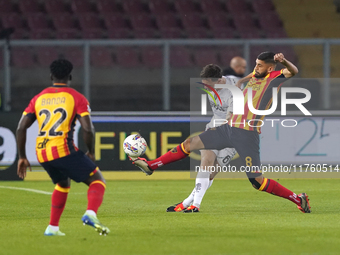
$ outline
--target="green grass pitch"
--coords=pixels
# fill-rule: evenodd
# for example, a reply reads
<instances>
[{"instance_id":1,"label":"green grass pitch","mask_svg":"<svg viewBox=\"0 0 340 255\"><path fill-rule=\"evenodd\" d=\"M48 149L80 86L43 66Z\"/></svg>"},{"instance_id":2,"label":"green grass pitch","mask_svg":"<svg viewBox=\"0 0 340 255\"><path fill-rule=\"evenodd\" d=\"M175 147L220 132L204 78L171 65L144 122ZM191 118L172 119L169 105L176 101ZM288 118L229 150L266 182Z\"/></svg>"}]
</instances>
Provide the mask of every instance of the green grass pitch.
<instances>
[{"instance_id":1,"label":"green grass pitch","mask_svg":"<svg viewBox=\"0 0 340 255\"><path fill-rule=\"evenodd\" d=\"M172 204L182 201L191 191L194 185L194 180L184 181L155 181L146 179L142 181L108 181L104 202L97 217L112 230L108 236L99 236L92 227L82 225L81 217L86 208L86 185L73 183L68 201L60 222L60 230L66 233L66 237L45 237L43 233L49 221L50 195L0 188L0 255L50 254L67 255L106 254L304 254L339 254L340 248L340 195L340 179L283 179L280 183L298 193L305 192L311 197L312 214L302 214L291 201L254 190L246 179L230 180L216 179L212 187L208 190L201 206L201 212L196 214L166 213L165 209ZM0 186L22 187L52 192L54 187L51 182L0 182Z\"/></svg>"}]
</instances>

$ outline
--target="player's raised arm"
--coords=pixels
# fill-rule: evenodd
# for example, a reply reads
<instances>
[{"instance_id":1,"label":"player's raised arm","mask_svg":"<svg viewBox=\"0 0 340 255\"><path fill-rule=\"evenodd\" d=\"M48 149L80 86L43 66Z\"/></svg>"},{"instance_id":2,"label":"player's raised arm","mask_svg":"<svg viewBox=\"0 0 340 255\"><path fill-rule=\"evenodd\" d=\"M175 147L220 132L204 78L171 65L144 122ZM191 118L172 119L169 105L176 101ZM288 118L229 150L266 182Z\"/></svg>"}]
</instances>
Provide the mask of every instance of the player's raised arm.
<instances>
[{"instance_id":1,"label":"player's raised arm","mask_svg":"<svg viewBox=\"0 0 340 255\"><path fill-rule=\"evenodd\" d=\"M95 132L94 127L91 120L89 115L85 115L85 116L79 118L79 120L83 130L83 138L88 150L86 153L86 154L91 160L95 161L94 149L95 147Z\"/></svg>"},{"instance_id":2,"label":"player's raised arm","mask_svg":"<svg viewBox=\"0 0 340 255\"><path fill-rule=\"evenodd\" d=\"M29 161L27 160L25 148L26 142L26 137L27 129L33 124L34 120L26 115L23 115L20 120L16 131L16 136L18 151L19 158L17 168L17 173L20 178L25 178L26 174L27 168L31 169Z\"/></svg>"},{"instance_id":3,"label":"player's raised arm","mask_svg":"<svg viewBox=\"0 0 340 255\"><path fill-rule=\"evenodd\" d=\"M242 84L249 81L253 75L253 73L248 74L246 77L244 77L237 81L237 82L235 86L236 86L241 89Z\"/></svg>"},{"instance_id":4,"label":"player's raised arm","mask_svg":"<svg viewBox=\"0 0 340 255\"><path fill-rule=\"evenodd\" d=\"M274 57L274 61L279 62L286 67L282 72L285 77L288 78L292 77L298 73L298 68L292 63L286 59L282 53L276 53Z\"/></svg>"}]
</instances>

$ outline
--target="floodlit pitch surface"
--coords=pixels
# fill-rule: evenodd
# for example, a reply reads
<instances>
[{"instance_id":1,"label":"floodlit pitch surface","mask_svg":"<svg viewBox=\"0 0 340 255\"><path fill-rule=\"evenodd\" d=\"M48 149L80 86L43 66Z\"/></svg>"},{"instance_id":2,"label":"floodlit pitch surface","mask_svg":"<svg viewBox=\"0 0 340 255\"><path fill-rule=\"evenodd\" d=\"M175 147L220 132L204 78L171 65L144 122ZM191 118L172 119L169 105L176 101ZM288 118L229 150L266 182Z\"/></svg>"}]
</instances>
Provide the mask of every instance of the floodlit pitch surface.
<instances>
[{"instance_id":1,"label":"floodlit pitch surface","mask_svg":"<svg viewBox=\"0 0 340 255\"><path fill-rule=\"evenodd\" d=\"M190 193L194 185L194 180L184 181L157 181L148 179L141 181L108 181L104 202L98 214L99 219L112 230L109 236L100 236L90 227L82 225L81 217L86 207L86 185L73 183L65 210L60 222L60 230L66 233L66 237L45 237L43 233L49 221L50 195L46 193L36 193L29 190L22 190L3 188L4 186L53 192L53 184L47 181L11 182L0 182L0 237L1 243L0 254L8 255L41 254L151 254L338 254L340 247L339 239L340 235L340 179L289 179L279 180L280 183L298 193L305 192L311 197L312 214L302 214L291 201L254 190L247 180L233 179L227 180L217 179L207 193L201 206L201 212L197 214L169 213L164 212L168 206L181 201Z\"/></svg>"}]
</instances>

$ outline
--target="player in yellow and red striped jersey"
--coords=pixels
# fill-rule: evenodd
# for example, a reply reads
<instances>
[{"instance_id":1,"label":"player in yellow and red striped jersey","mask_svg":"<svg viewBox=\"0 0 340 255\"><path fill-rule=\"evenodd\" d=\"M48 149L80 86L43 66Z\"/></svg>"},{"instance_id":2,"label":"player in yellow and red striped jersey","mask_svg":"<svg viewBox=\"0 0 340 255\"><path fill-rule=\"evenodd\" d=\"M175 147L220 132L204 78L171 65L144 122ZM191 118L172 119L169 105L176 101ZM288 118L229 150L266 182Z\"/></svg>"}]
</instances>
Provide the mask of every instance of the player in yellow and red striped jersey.
<instances>
[{"instance_id":1,"label":"player in yellow and red striped jersey","mask_svg":"<svg viewBox=\"0 0 340 255\"><path fill-rule=\"evenodd\" d=\"M304 213L310 213L310 207L308 197L304 192L298 195L284 187L274 180L265 178L261 172L259 128L255 129L248 125L248 120L257 119L263 120L264 116L256 116L248 110L248 98L247 93L252 86L252 103L255 109L260 110L270 109L272 97L272 87L280 87L284 81L298 73L297 67L285 58L282 53L275 54L271 52L263 52L257 57L254 72L243 78L238 83L239 88L243 82L249 81L244 90L244 115L236 115L232 117L233 122L229 124L225 124L208 130L197 136L192 137L186 140L175 148L156 159L151 161L141 158L134 160L133 163L147 173L152 174L154 170L161 166L187 157L192 150L211 149L220 150L224 148L235 148L239 155L242 162L243 167L250 169L246 174L254 188L288 199L297 205L298 209ZM274 71L278 62L286 67L279 71ZM257 169L257 171L252 171L252 169ZM256 126L254 123L251 125Z\"/></svg>"},{"instance_id":2,"label":"player in yellow and red striped jersey","mask_svg":"<svg viewBox=\"0 0 340 255\"><path fill-rule=\"evenodd\" d=\"M60 59L54 61L50 66L51 78L53 85L45 89L34 97L30 102L18 124L17 135L17 141L19 156L18 167L17 171L20 178L24 178L30 165L26 157L25 147L27 130L37 119L39 128L36 140L36 152L38 160L47 172L56 186L52 195L52 201L50 223L44 234L48 236L66 235L59 230L59 221L65 206L70 186L71 179L77 182L83 182L89 186L88 193L88 202L87 209L82 218L83 223L92 226L101 234L105 235L109 233L109 229L98 221L96 216L98 209L102 202L106 186L105 181L99 169L94 162L95 158L94 153L94 129L90 117L90 107L86 98L80 93L69 87L72 76L71 75L73 67L72 63L64 59ZM84 132L84 140L88 150L85 154L76 147L73 140L73 133L76 120L79 120Z\"/></svg>"}]
</instances>

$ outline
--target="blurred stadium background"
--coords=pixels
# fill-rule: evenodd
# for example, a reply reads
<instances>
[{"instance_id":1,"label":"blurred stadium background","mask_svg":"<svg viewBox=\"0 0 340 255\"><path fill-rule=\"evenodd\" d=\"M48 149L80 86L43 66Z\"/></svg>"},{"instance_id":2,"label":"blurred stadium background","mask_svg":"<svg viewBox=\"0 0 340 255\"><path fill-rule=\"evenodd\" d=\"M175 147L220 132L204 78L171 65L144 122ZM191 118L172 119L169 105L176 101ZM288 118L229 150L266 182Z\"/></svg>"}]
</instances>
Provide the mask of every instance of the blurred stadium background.
<instances>
[{"instance_id":1,"label":"blurred stadium background","mask_svg":"<svg viewBox=\"0 0 340 255\"><path fill-rule=\"evenodd\" d=\"M0 0L0 62L1 124L5 129L0 130L0 165L3 169L10 165L15 166L16 151L13 147L16 125L21 113L32 97L50 84L48 67L55 58L68 58L74 65L72 86L88 98L95 116L97 156L98 163L102 170L124 170L132 169L120 145L128 133L139 132L149 141L150 149L145 156L151 159L156 158L193 133L190 129L190 78L198 77L202 67L210 63L217 63L223 68L228 68L232 56L242 56L248 61L247 73L254 67L256 56L261 52L269 50L282 53L299 67L298 79L292 80L290 86L307 87L313 96L307 108L311 110L322 110L315 117L315 126L308 127L310 132L321 132L320 139L314 133L302 132L301 140L294 145L296 150L287 160L296 160L301 151L314 153L313 148L322 148L321 143L329 143L324 137L325 116L336 116L340 104L339 98L340 56L340 1L326 0L118 0ZM30 133L29 147L30 161L35 161L34 149L34 134ZM189 168L188 161L171 165L167 170L181 170ZM337 126L333 125L332 135L327 137L334 142L337 138ZM136 121L132 115L137 115L142 119L137 126ZM330 144L327 150L337 154ZM5 171L0 171L0 177L6 175ZM324 162L332 162L326 157Z\"/></svg>"},{"instance_id":2,"label":"blurred stadium background","mask_svg":"<svg viewBox=\"0 0 340 255\"><path fill-rule=\"evenodd\" d=\"M38 92L48 84L48 66L54 59L64 57L70 59L75 66L73 86L88 97L94 111L190 111L188 82L190 77L197 77L201 68L208 63L217 63L224 68L228 66L231 58L236 55L244 56L248 61L248 72L252 69L256 56L261 52L267 50L282 52L300 68L299 78L339 78L340 41L326 38L340 38L340 24L339 1L327 0L198 0L63 0L0 0L0 29L15 28L14 33L10 35L10 51L7 50L5 40L0 40L0 73L3 78L1 83L2 109L6 111L22 111L32 96ZM325 84L323 82L313 85L319 96L315 103L317 108L330 109L338 109L339 86L331 80Z\"/></svg>"}]
</instances>

